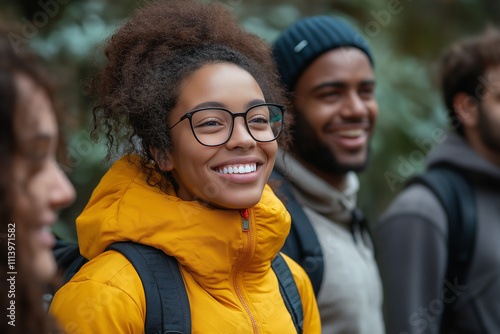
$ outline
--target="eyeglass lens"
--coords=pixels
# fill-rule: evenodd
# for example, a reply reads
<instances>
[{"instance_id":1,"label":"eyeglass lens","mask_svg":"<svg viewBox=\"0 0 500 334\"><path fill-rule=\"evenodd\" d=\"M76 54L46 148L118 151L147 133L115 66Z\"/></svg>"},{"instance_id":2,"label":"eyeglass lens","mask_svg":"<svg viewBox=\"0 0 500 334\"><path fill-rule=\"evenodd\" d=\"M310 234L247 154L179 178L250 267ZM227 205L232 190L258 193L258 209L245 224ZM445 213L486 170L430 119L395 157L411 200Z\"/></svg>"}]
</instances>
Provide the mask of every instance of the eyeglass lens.
<instances>
[{"instance_id":1,"label":"eyeglass lens","mask_svg":"<svg viewBox=\"0 0 500 334\"><path fill-rule=\"evenodd\" d=\"M219 145L225 142L229 138L233 124L233 118L231 113L226 110L218 109L207 109L198 111L192 115L191 122L194 133L200 142L206 145ZM271 141L277 138L280 133L282 125L282 111L277 106L267 105L252 107L246 114L246 123L251 135L255 140L263 142Z\"/></svg>"}]
</instances>

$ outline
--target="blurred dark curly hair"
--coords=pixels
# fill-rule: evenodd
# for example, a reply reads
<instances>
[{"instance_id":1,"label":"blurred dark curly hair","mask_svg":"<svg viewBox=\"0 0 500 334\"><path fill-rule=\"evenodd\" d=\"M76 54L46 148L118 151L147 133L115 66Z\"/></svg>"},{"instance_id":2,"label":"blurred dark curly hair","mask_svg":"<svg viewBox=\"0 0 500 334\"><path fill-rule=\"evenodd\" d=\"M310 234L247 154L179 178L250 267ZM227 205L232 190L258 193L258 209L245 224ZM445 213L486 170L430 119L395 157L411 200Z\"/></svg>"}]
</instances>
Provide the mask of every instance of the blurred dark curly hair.
<instances>
[{"instance_id":1,"label":"blurred dark curly hair","mask_svg":"<svg viewBox=\"0 0 500 334\"><path fill-rule=\"evenodd\" d=\"M134 153L140 156L140 165L148 177L149 185L158 186L165 191L170 183L175 184L170 173L160 171L156 160L166 159L164 152L171 149L171 135L168 125L169 116L179 97L181 82L205 64L225 62L233 63L249 72L256 80L260 86L267 102L286 104L284 92L279 84L278 77L271 55L270 47L258 37L245 31L238 25L237 20L222 4L175 0L173 1L154 1L139 9L107 42L105 53L107 61L103 69L90 80L90 92L96 99L94 110L94 127L93 134L104 134L108 141L107 161L115 154ZM281 147L288 143L287 131L283 131L279 140ZM154 157L150 148L154 148L164 155ZM160 180L155 176L159 174L163 176Z\"/></svg>"},{"instance_id":2,"label":"blurred dark curly hair","mask_svg":"<svg viewBox=\"0 0 500 334\"><path fill-rule=\"evenodd\" d=\"M456 94L462 92L473 98L479 103L483 95L484 85L489 80L483 77L486 71L490 68L500 65L500 30L490 25L481 33L475 36L466 38L455 43L444 51L440 59L440 83L445 104L449 114L450 121L456 130L460 135L464 136L463 127L457 116L453 106L453 100Z\"/></svg>"}]
</instances>

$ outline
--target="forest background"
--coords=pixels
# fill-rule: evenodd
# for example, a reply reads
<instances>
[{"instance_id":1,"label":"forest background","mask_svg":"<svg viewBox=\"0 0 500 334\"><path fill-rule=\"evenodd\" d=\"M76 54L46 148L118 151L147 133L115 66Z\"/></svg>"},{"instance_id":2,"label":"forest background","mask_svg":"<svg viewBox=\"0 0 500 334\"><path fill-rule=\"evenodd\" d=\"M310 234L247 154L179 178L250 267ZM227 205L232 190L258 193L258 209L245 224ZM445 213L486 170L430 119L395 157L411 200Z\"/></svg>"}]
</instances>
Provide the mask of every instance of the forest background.
<instances>
[{"instance_id":1,"label":"forest background","mask_svg":"<svg viewBox=\"0 0 500 334\"><path fill-rule=\"evenodd\" d=\"M299 18L320 14L340 17L351 23L367 40L374 53L376 80L376 95L381 109L371 147L371 161L367 170L360 174L361 184L359 204L371 222L375 221L401 189L407 179L424 168L426 154L446 137L443 132L448 128L445 109L436 81L436 62L443 49L458 39L478 33L488 25L500 25L500 0L376 0L287 0L220 0L234 12L246 29L271 42L289 25ZM45 59L52 74L59 84L58 95L63 103L65 122L62 128L67 151L60 164L68 174L77 191L77 201L61 213L60 221L53 230L64 240L76 240L75 220L85 206L93 190L110 165L100 163L106 152L103 143L91 141L92 100L84 95L85 81L103 58L97 46L114 32L142 2L138 0L81 1L77 0L1 0L0 5L0 16L15 25L13 43L19 45L28 43Z\"/></svg>"}]
</instances>

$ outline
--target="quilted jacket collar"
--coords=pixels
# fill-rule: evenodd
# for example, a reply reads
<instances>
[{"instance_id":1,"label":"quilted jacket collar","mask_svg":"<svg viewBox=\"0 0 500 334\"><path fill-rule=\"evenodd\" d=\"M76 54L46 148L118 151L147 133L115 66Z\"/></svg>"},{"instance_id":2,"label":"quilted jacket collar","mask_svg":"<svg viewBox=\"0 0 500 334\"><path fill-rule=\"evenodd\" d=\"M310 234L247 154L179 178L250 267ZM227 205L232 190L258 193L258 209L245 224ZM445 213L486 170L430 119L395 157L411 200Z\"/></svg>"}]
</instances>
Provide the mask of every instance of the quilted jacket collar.
<instances>
[{"instance_id":1,"label":"quilted jacket collar","mask_svg":"<svg viewBox=\"0 0 500 334\"><path fill-rule=\"evenodd\" d=\"M267 271L272 260L283 245L290 228L290 216L283 205L267 185L261 200L256 206L249 208L250 226L254 240L250 246L244 242L242 226L242 217L239 210L227 210L215 209L197 201L183 201L172 192L168 194L163 193L158 189L147 184L144 174L125 157L113 165L95 190L87 206L77 220L77 231L82 254L91 259L102 253L109 244L119 241L129 240L153 246L176 258L197 280L201 280L206 284L214 284L226 280L242 251L246 247L252 247L252 255L244 270L258 273Z\"/></svg>"}]
</instances>

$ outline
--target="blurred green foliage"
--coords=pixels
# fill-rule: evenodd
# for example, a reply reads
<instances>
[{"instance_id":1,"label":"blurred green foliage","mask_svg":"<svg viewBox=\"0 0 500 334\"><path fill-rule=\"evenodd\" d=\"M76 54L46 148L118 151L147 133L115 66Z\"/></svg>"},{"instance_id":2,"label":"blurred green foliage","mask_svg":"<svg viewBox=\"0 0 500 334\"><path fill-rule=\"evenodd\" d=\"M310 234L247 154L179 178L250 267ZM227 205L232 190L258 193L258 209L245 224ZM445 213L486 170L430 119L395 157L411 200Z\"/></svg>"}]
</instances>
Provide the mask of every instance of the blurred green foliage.
<instances>
[{"instance_id":1,"label":"blurred green foliage","mask_svg":"<svg viewBox=\"0 0 500 334\"><path fill-rule=\"evenodd\" d=\"M440 98L439 88L434 84L435 62L443 48L459 38L480 32L486 25L500 22L500 2L496 0L397 0L379 1L357 0L291 0L287 1L267 0L222 0L238 17L243 26L271 43L285 27L301 17L322 14L342 17L352 23L367 40L373 49L377 82L377 96L381 108L376 132L372 142L372 157L369 169L360 175L362 183L359 204L372 221L381 214L409 176L424 167L424 156L434 143L433 134L440 129L446 129L446 112ZM109 166L101 163L105 150L102 143L94 143L90 138L92 111L92 101L84 95L85 81L103 57L96 46L113 32L141 2L136 0L81 1L77 0L12 0L0 2L0 13L24 32L25 42L29 42L46 60L50 69L60 85L59 95L64 102L66 121L62 127L68 147L67 159L63 164L77 190L78 198L74 205L63 211L55 232L65 239L76 239L74 221L86 204L94 188Z\"/></svg>"}]
</instances>

